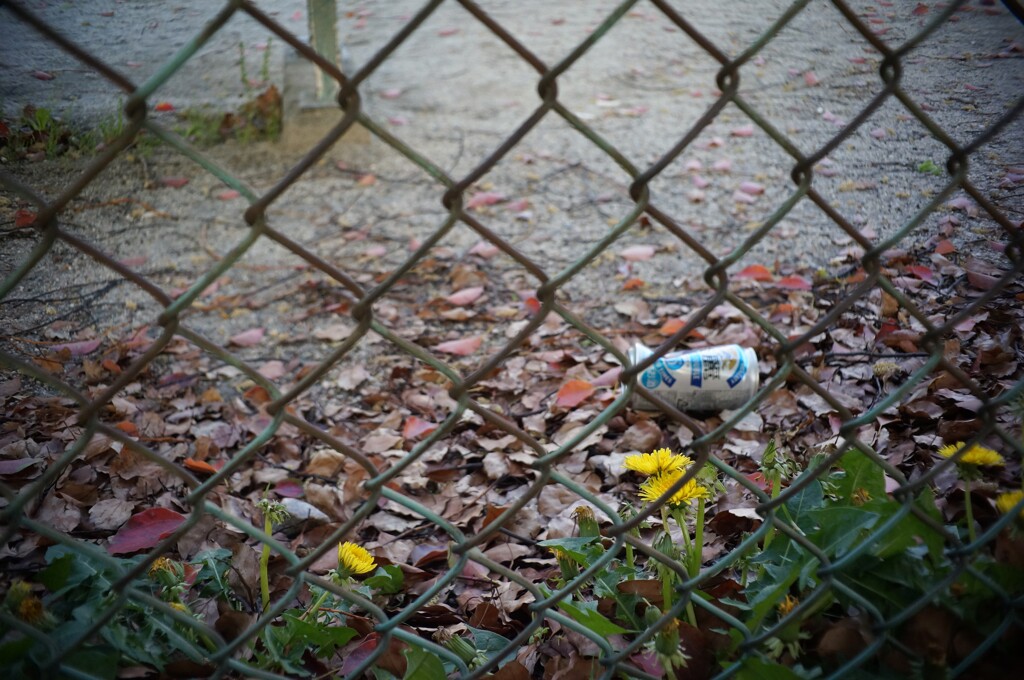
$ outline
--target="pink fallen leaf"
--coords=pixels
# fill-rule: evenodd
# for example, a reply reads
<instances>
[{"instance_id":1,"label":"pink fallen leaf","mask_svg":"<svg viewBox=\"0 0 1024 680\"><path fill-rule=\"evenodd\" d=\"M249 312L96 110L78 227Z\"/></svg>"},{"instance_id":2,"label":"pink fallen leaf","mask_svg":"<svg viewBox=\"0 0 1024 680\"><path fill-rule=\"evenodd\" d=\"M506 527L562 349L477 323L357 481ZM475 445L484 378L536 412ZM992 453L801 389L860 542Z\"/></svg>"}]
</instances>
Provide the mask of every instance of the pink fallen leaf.
<instances>
[{"instance_id":1,"label":"pink fallen leaf","mask_svg":"<svg viewBox=\"0 0 1024 680\"><path fill-rule=\"evenodd\" d=\"M744 181L739 186L738 191L753 196L764 194L764 187L758 183L750 181Z\"/></svg>"},{"instance_id":2,"label":"pink fallen leaf","mask_svg":"<svg viewBox=\"0 0 1024 680\"><path fill-rule=\"evenodd\" d=\"M881 140L887 136L886 130L882 128L875 128L870 131L870 134L873 138Z\"/></svg>"},{"instance_id":3,"label":"pink fallen leaf","mask_svg":"<svg viewBox=\"0 0 1024 680\"><path fill-rule=\"evenodd\" d=\"M290 19L293 21L299 21L303 19L303 13L301 10L297 10L291 15Z\"/></svg>"},{"instance_id":4,"label":"pink fallen leaf","mask_svg":"<svg viewBox=\"0 0 1024 680\"><path fill-rule=\"evenodd\" d=\"M860 65L867 63L867 59L864 57L848 57L848 61L852 63Z\"/></svg>"},{"instance_id":5,"label":"pink fallen leaf","mask_svg":"<svg viewBox=\"0 0 1024 680\"><path fill-rule=\"evenodd\" d=\"M684 168L686 171L695 172L699 171L703 169L703 165L700 160L695 159L691 159L685 163Z\"/></svg>"},{"instance_id":6,"label":"pink fallen leaf","mask_svg":"<svg viewBox=\"0 0 1024 680\"><path fill-rule=\"evenodd\" d=\"M428 435L437 429L437 424L419 418L415 416L410 416L404 423L402 435L405 440L413 440Z\"/></svg>"},{"instance_id":7,"label":"pink fallen leaf","mask_svg":"<svg viewBox=\"0 0 1024 680\"><path fill-rule=\"evenodd\" d=\"M396 99L401 96L403 90L399 88L390 88L380 92L380 97L383 99Z\"/></svg>"},{"instance_id":8,"label":"pink fallen leaf","mask_svg":"<svg viewBox=\"0 0 1024 680\"><path fill-rule=\"evenodd\" d=\"M52 74L44 71L38 70L34 70L29 74L34 78L44 81L49 81L54 79L56 77Z\"/></svg>"},{"instance_id":9,"label":"pink fallen leaf","mask_svg":"<svg viewBox=\"0 0 1024 680\"><path fill-rule=\"evenodd\" d=\"M731 160L727 159L719 159L712 165L712 169L719 172L729 172L731 169Z\"/></svg>"},{"instance_id":10,"label":"pink fallen leaf","mask_svg":"<svg viewBox=\"0 0 1024 680\"><path fill-rule=\"evenodd\" d=\"M248 347L258 344L263 338L265 333L265 329L261 327L257 327L239 333L233 336L229 340L230 344L241 347Z\"/></svg>"},{"instance_id":11,"label":"pink fallen leaf","mask_svg":"<svg viewBox=\"0 0 1024 680\"><path fill-rule=\"evenodd\" d=\"M492 243L486 241L482 241L475 244L468 252L470 254L477 255L486 259L488 259L498 254L500 250L497 246Z\"/></svg>"},{"instance_id":12,"label":"pink fallen leaf","mask_svg":"<svg viewBox=\"0 0 1024 680\"><path fill-rule=\"evenodd\" d=\"M83 356L91 353L97 349L101 343L101 339L88 340L61 344L51 346L55 351L68 350L73 357Z\"/></svg>"},{"instance_id":13,"label":"pink fallen leaf","mask_svg":"<svg viewBox=\"0 0 1024 680\"><path fill-rule=\"evenodd\" d=\"M521 198L510 202L505 206L510 212L517 213L528 210L531 206L529 199L525 198Z\"/></svg>"},{"instance_id":14,"label":"pink fallen leaf","mask_svg":"<svg viewBox=\"0 0 1024 680\"><path fill-rule=\"evenodd\" d=\"M737 189L732 196L733 201L738 203L751 204L757 201L756 196L741 191Z\"/></svg>"},{"instance_id":15,"label":"pink fallen leaf","mask_svg":"<svg viewBox=\"0 0 1024 680\"><path fill-rule=\"evenodd\" d=\"M503 202L507 200L506 196L497 192L484 191L473 195L466 204L466 209L475 209L484 206L488 206Z\"/></svg>"},{"instance_id":16,"label":"pink fallen leaf","mask_svg":"<svg viewBox=\"0 0 1024 680\"><path fill-rule=\"evenodd\" d=\"M0 476L14 475L40 462L32 458L22 458L20 459L14 459L0 460Z\"/></svg>"},{"instance_id":17,"label":"pink fallen leaf","mask_svg":"<svg viewBox=\"0 0 1024 680\"><path fill-rule=\"evenodd\" d=\"M462 289L447 297L446 301L450 304L457 306L462 306L470 304L477 300L483 294L484 288L479 286Z\"/></svg>"},{"instance_id":18,"label":"pink fallen leaf","mask_svg":"<svg viewBox=\"0 0 1024 680\"><path fill-rule=\"evenodd\" d=\"M775 285L780 288L786 289L810 291L813 287L811 282L802 276L796 275L791 275L778 280Z\"/></svg>"},{"instance_id":19,"label":"pink fallen leaf","mask_svg":"<svg viewBox=\"0 0 1024 680\"><path fill-rule=\"evenodd\" d=\"M719 136L714 136L706 143L706 148L717 148L723 146L725 142L723 138Z\"/></svg>"},{"instance_id":20,"label":"pink fallen leaf","mask_svg":"<svg viewBox=\"0 0 1024 680\"><path fill-rule=\"evenodd\" d=\"M274 489L276 493L280 496L288 498L301 498L304 494L304 490L302 484L296 480L286 479L275 484Z\"/></svg>"},{"instance_id":21,"label":"pink fallen leaf","mask_svg":"<svg viewBox=\"0 0 1024 680\"><path fill-rule=\"evenodd\" d=\"M607 387L615 385L619 381L619 376L622 370L622 366L614 366L603 373L591 382L592 385L596 387Z\"/></svg>"},{"instance_id":22,"label":"pink fallen leaf","mask_svg":"<svg viewBox=\"0 0 1024 680\"><path fill-rule=\"evenodd\" d=\"M700 189L694 188L687 192L687 199L692 203L700 203L704 201L706 197L706 192Z\"/></svg>"},{"instance_id":23,"label":"pink fallen leaf","mask_svg":"<svg viewBox=\"0 0 1024 680\"><path fill-rule=\"evenodd\" d=\"M466 356L472 354L478 350L482 344L483 339L482 336L475 336L461 339L443 342L434 347L435 351L461 356Z\"/></svg>"},{"instance_id":24,"label":"pink fallen leaf","mask_svg":"<svg viewBox=\"0 0 1024 680\"><path fill-rule=\"evenodd\" d=\"M403 126L409 124L409 119L405 116L399 115L391 116L387 118L388 123L394 126Z\"/></svg>"},{"instance_id":25,"label":"pink fallen leaf","mask_svg":"<svg viewBox=\"0 0 1024 680\"><path fill-rule=\"evenodd\" d=\"M638 261L649 260L655 253L655 247L648 245L635 245L626 248L620 252L621 257L628 261Z\"/></svg>"},{"instance_id":26,"label":"pink fallen leaf","mask_svg":"<svg viewBox=\"0 0 1024 680\"><path fill-rule=\"evenodd\" d=\"M364 253L367 257L376 258L386 255L388 251L386 246L382 245L375 245L375 246L368 247Z\"/></svg>"},{"instance_id":27,"label":"pink fallen leaf","mask_svg":"<svg viewBox=\"0 0 1024 680\"><path fill-rule=\"evenodd\" d=\"M929 11L929 7L924 3L919 2L912 11L913 16L921 16L927 14Z\"/></svg>"},{"instance_id":28,"label":"pink fallen leaf","mask_svg":"<svg viewBox=\"0 0 1024 680\"><path fill-rule=\"evenodd\" d=\"M265 363L258 368L257 371L260 375L269 380L275 380L282 377L286 374L286 368L283 362L278 360L272 360Z\"/></svg>"},{"instance_id":29,"label":"pink fallen leaf","mask_svg":"<svg viewBox=\"0 0 1024 680\"><path fill-rule=\"evenodd\" d=\"M773 281L774 277L771 271L766 266L758 264L752 264L736 274L734 278L741 279L748 279L763 282L768 282Z\"/></svg>"},{"instance_id":30,"label":"pink fallen leaf","mask_svg":"<svg viewBox=\"0 0 1024 680\"><path fill-rule=\"evenodd\" d=\"M377 178L373 173L368 173L360 176L356 182L357 186L364 187L368 187L373 185L377 183Z\"/></svg>"},{"instance_id":31,"label":"pink fallen leaf","mask_svg":"<svg viewBox=\"0 0 1024 680\"><path fill-rule=\"evenodd\" d=\"M710 181L698 174L692 175L692 181L694 185L697 189L702 189L706 188L710 185Z\"/></svg>"},{"instance_id":32,"label":"pink fallen leaf","mask_svg":"<svg viewBox=\"0 0 1024 680\"><path fill-rule=\"evenodd\" d=\"M755 130L755 126L751 124L737 127L731 130L730 134L735 137L753 137Z\"/></svg>"},{"instance_id":33,"label":"pink fallen leaf","mask_svg":"<svg viewBox=\"0 0 1024 680\"><path fill-rule=\"evenodd\" d=\"M588 398L596 391L594 387L589 381L575 379L567 382L560 388L556 396L556 405L567 408L573 408Z\"/></svg>"},{"instance_id":34,"label":"pink fallen leaf","mask_svg":"<svg viewBox=\"0 0 1024 680\"><path fill-rule=\"evenodd\" d=\"M982 91L984 88L972 85L972 84L965 83L964 88L970 91Z\"/></svg>"},{"instance_id":35,"label":"pink fallen leaf","mask_svg":"<svg viewBox=\"0 0 1024 680\"><path fill-rule=\"evenodd\" d=\"M226 201L235 199L241 196L239 191L233 189L230 189L219 192L216 197L220 200Z\"/></svg>"},{"instance_id":36,"label":"pink fallen leaf","mask_svg":"<svg viewBox=\"0 0 1024 680\"><path fill-rule=\"evenodd\" d=\"M951 200L946 203L946 206L952 209L966 212L969 216L974 217L978 215L978 205L964 195Z\"/></svg>"},{"instance_id":37,"label":"pink fallen leaf","mask_svg":"<svg viewBox=\"0 0 1024 680\"><path fill-rule=\"evenodd\" d=\"M144 255L143 255L120 259L118 263L130 268L138 267L144 264L148 261L148 256Z\"/></svg>"},{"instance_id":38,"label":"pink fallen leaf","mask_svg":"<svg viewBox=\"0 0 1024 680\"><path fill-rule=\"evenodd\" d=\"M189 183L189 179L187 177L179 176L166 176L159 178L158 182L163 186L171 188L181 188Z\"/></svg>"},{"instance_id":39,"label":"pink fallen leaf","mask_svg":"<svg viewBox=\"0 0 1024 680\"><path fill-rule=\"evenodd\" d=\"M807 70L809 71L804 72L803 76L805 83L808 87L812 87L816 86L820 84L820 80L817 76L813 71Z\"/></svg>"},{"instance_id":40,"label":"pink fallen leaf","mask_svg":"<svg viewBox=\"0 0 1024 680\"><path fill-rule=\"evenodd\" d=\"M107 549L110 554L127 554L154 547L162 540L171 534L186 521L186 517L177 512L169 509L157 507L145 510L131 517L110 540Z\"/></svg>"},{"instance_id":41,"label":"pink fallen leaf","mask_svg":"<svg viewBox=\"0 0 1024 680\"><path fill-rule=\"evenodd\" d=\"M450 27L439 30L437 34L441 37L446 37L454 35L459 33L460 29L456 27Z\"/></svg>"}]
</instances>

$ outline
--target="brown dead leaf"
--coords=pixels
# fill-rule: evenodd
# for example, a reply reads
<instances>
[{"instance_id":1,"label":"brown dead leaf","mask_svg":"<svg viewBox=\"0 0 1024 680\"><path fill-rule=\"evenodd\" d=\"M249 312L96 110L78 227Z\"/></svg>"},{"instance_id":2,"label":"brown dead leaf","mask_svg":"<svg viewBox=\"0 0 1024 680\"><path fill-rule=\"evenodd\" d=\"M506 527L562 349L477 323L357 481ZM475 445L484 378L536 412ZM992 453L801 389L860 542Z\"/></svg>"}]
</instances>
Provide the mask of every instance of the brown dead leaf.
<instances>
[{"instance_id":1,"label":"brown dead leaf","mask_svg":"<svg viewBox=\"0 0 1024 680\"><path fill-rule=\"evenodd\" d=\"M132 515L136 503L124 500L114 499L105 499L97 502L89 509L89 518L95 528L101 530L115 530L125 523Z\"/></svg>"}]
</instances>

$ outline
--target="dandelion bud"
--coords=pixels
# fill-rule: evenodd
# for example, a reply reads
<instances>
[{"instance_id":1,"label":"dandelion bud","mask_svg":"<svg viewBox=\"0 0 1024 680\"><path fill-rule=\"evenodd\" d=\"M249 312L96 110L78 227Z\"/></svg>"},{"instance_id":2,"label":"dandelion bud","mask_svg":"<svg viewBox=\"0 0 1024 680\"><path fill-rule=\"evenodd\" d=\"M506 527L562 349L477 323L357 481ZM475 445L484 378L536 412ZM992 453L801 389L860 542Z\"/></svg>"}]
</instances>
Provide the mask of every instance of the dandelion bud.
<instances>
[{"instance_id":1,"label":"dandelion bud","mask_svg":"<svg viewBox=\"0 0 1024 680\"><path fill-rule=\"evenodd\" d=\"M589 506L580 505L573 511L573 515L577 522L580 537L591 537L600 535L600 527L593 511Z\"/></svg>"}]
</instances>

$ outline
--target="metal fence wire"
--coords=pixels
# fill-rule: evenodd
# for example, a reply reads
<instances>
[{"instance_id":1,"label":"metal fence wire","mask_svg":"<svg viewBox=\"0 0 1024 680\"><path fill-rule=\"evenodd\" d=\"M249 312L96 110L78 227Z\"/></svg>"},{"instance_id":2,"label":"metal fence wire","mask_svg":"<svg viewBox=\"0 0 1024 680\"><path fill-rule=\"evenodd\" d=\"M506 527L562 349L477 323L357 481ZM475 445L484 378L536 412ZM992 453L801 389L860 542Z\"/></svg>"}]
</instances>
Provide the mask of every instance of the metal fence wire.
<instances>
[{"instance_id":1,"label":"metal fence wire","mask_svg":"<svg viewBox=\"0 0 1024 680\"><path fill-rule=\"evenodd\" d=\"M1 607L0 658L11 664L28 645L41 677L110 677L90 651L114 621L131 611L148 611L183 658L192 662L179 675L289 677L304 672L340 674L340 667L306 665L272 668L263 663L284 613L324 591L367 640L344 664L346 678L372 671L383 678L396 643L432 653L460 677L520 677L507 662L548 629L574 635L595 650L582 670L539 670L537 677L658 677L641 653L691 619L714 642L717 664L697 671L703 653L686 646L692 677L812 677L813 668L772 666L812 638L822 658L821 631L795 632L810 615L842 603L853 643L838 645L839 628L828 632L836 650L824 674L869 678L888 673L982 677L1019 642L1023 623L1020 580L989 568L993 546L1010 532L1020 503L1005 515L986 514L979 533L958 531L922 499L940 476L953 474L958 461L942 461L911 479L861 435L862 427L887 417L937 373L975 400L976 423L966 445L997 442L1009 461L1019 461L1024 449L1009 413L1024 393L1019 370L995 385L981 385L950 356L946 342L958 325L1018 294L1024 264L1022 231L967 175L972 156L1020 116L1024 103L1020 97L992 125L960 145L900 85L905 62L919 44L951 20L964 1L932 8L915 35L892 47L845 1L830 3L879 56L878 92L823 146L806 154L739 92L744 69L809 3L796 1L735 59L700 33L680 10L661 0L646 3L718 62L717 96L666 153L648 166L620 151L559 100L558 81L640 2L624 1L558 63L546 64L473 1L457 3L534 69L539 104L519 127L465 177L452 177L363 111L365 81L444 3L426 3L377 54L352 73L344 74L252 2L225 2L216 17L141 85L48 26L26 3L2 2L1 7L124 93L124 130L52 199L46 199L6 169L0 171L0 184L35 211L33 249L0 284L1 302L57 247L73 248L148 294L163 310L153 324L160 334L100 389L78 390L23 352L0 350L0 364L77 408L77 437L48 461L40 475L22 484L10 466L1 481L4 561L15 558L11 543L29 536L90 566L92 578L103 578L105 597L76 612L76 624L51 629ZM339 82L340 121L262 195L147 114L161 89L235 14L244 13ZM76 234L64 222L69 204L145 130L245 197L245 238L177 296ZM400 266L371 284L276 228L267 211L357 123L431 177L447 215ZM632 207L571 265L549 273L467 207L467 191L503 160L542 120L558 116L629 174ZM354 331L285 392L232 350L191 330L181 318L260 241L277 243L346 291ZM377 306L456 224L468 227L539 282L527 322L469 370L402 336L378 318ZM154 369L164 351L182 339L245 376L268 393L263 429L241 444L222 468L204 473L165 458L157 445L114 425L108 408L124 389ZM792 159L790 195L727 256L715 257L687 224L655 201L649 186L729 105L735 107ZM559 291L641 221L677 239L677 248L702 258L709 296L643 360L632 364L621 344L584 322ZM445 421L383 471L358 446L288 409L373 335L435 373L455 405ZM90 537L72 537L36 516L41 500L101 436L184 482L187 518L133 560L117 559ZM942 187L894 233L879 240L852 223L816 187L816 167L882 107L896 101L946 150ZM252 468L282 428L295 428L312 449L328 449L363 468L366 477L353 513L305 555L233 510L222 490L234 475ZM621 364L620 387L592 418L556 444L488 401L486 384L550 319L559 319ZM813 203L862 249L858 274L844 282L810 327L791 337L756 299L738 292L734 266L801 202ZM216 524L254 544L267 547L286 579L269 604L229 630L157 598L144 580L183 537ZM724 304L733 305L762 332L758 353L772 369L744 405L714 421L682 412L637 381L637 376L682 344ZM960 190L1002 229L1004 267L951 317L937 320L895 278L886 253L920 241L920 226ZM524 491L474 533L444 518L394 480L430 450L470 426L508 435L532 457ZM621 514L560 465L571 455L593 448L592 433L629 413L636 394L657 404L659 426L689 431L694 464L658 501ZM806 359L809 345L824 331L838 326L879 290L918 328L919 365L859 413L826 388ZM358 542L360 526L385 502L422 521L420 537L445 536L449 545L435 576L390 607L356 583L316 575L309 568L344 541ZM786 488L755 483L751 469L729 464L722 448L735 427L786 386L803 389L831 415L835 438L788 476ZM519 512L553 486L593 509L602 524L603 543L553 585L484 553L487 545L508 531ZM670 498L710 462L728 486L757 501L740 538L692 570L670 546L646 541ZM466 659L431 635L423 616L467 577L524 591L523 605L505 639L478 659ZM671 592L626 592L636 615L642 601L657 599L664 611L628 631L595 593L595 583L627 557L661 576ZM889 514L858 515L856 507L839 507L833 515L798 515L801 504L817 504L844 489L867 503L882 496L896 502ZM982 621L948 649L914 643L928 625L956 627L966 619ZM777 588L721 590L727 575L771 573ZM554 544L570 561L595 546L583 536L579 543ZM940 571L911 574L929 552ZM972 613L955 604L964 592L977 595ZM39 578L43 583L64 584L52 565ZM917 557L894 566L883 559L894 552ZM309 631L306 646L327 644ZM957 619L924 616L949 609ZM535 558L551 560L550 553L536 546Z\"/></svg>"}]
</instances>

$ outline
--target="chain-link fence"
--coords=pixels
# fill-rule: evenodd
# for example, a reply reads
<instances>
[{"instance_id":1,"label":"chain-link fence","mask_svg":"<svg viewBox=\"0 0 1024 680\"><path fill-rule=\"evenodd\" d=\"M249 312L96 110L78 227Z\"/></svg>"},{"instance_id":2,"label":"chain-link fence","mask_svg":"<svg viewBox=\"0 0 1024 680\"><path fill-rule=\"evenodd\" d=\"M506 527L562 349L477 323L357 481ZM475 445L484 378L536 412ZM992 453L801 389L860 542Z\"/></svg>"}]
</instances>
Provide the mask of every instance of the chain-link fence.
<instances>
[{"instance_id":1,"label":"chain-link fence","mask_svg":"<svg viewBox=\"0 0 1024 680\"><path fill-rule=\"evenodd\" d=\"M98 586L103 593L59 624L25 610L32 597L9 586L0 655L46 677L110 677L102 651L120 642L140 647L132 665L171 668L149 645L157 636L174 651L179 676L288 677L314 675L437 677L428 655L463 677L629 677L655 678L673 658L682 664L678 677L810 677L816 672L867 677L910 672L986 677L1012 657L1024 626L1013 524L1022 504L1011 493L999 516L981 502L998 492L970 454L998 447L1011 477L1020 461L1021 338L1013 329L967 368L949 339L981 318L1013 327L1024 266L1021 229L968 171L974 156L1022 115L1022 97L959 143L900 84L905 65L921 43L956 19L966 2L923 8L916 34L891 46L863 12L840 0L831 3L878 59L877 92L821 146L807 153L741 92L741 77L809 2L794 2L734 57L708 39L671 2L622 2L557 63L545 63L475 2L458 3L535 71L540 102L519 127L463 177L454 177L363 111L364 84L443 3L437 0L421 7L380 51L346 75L252 3L232 2L141 86L54 30L24 3L2 2L5 11L123 92L124 128L51 199L5 168L0 178L35 237L0 286L1 303L57 248L73 248L150 296L160 307L157 337L136 337L104 379L74 388L40 356L4 348L0 364L75 411L76 422L49 423L74 435L62 448L3 459L3 557L15 575L46 586L46 610ZM260 194L149 114L161 88L236 14L246 14L340 83L338 123L270 188ZM66 223L71 203L146 131L245 198L245 237L176 295L75 233ZM447 214L398 266L373 280L303 245L268 218L268 211L356 124L426 173ZM717 95L694 125L678 129L670 149L648 165L618 149L559 99L558 80L640 5L689 38L717 63ZM558 117L628 174L631 204L575 261L552 274L468 205L470 192L544 120ZM285 390L242 353L195 332L182 318L256 246L271 241L342 289L342 311L355 326ZM466 227L538 282L516 326L475 366L443 359L446 349L413 340L380 318L380 307L456 226ZM789 158L792 184L772 213L749 229L737 247L718 257L685 219L659 204L649 187L729 106L737 108ZM607 328L597 329L560 293L616 243L643 226L671 236L677 249L701 258L706 295L662 333L653 354L635 363ZM265 391L260 422L217 469L190 450L188 461L168 458L159 441L124 423L121 395L151 377L180 340ZM291 408L375 336L442 385L453 408L387 466L351 439ZM881 239L853 221L819 188L821 164L892 101L945 149L940 184L920 209ZM40 503L79 465L97 454L97 442L150 464L149 474L177 479L184 521L172 521L135 561L112 557L103 537L71 536L39 513ZM266 450L286 429L305 444L291 452L297 461L314 450L333 452L346 474L316 481L342 485L360 467L359 497L311 550L297 551L260 516L244 517L230 501L230 480L266 464ZM491 381L554 319L579 343L624 368L598 408L575 428L546 433L489 398ZM762 364L761 385L740 407L715 419L683 412L638 375L667 370L664 358L721 314L730 305L753 330ZM402 475L469 428L499 433L524 454L522 489L506 506L490 506L484 523L454 521L405 485ZM596 455L602 433L624 431L639 422L683 430L693 463L654 493L658 500L621 509L565 462L575 454ZM735 267L800 205L814 204L859 250L854 265L838 275L778 281L784 298L768 299ZM266 609L194 613L167 590L210 588L229 577L215 566L168 567L161 560L186 538L217 526L267 551L276 564L274 595ZM989 238L1002 244L991 270L954 275L955 283L923 289L902 283L933 218L962 190L997 228ZM385 506L416 519L419 540L448 539L446 550L401 571L379 571L373 586L312 570ZM882 301L875 349L831 354L866 369L873 396L863 407L829 386L827 352L815 346L824 333L844 327ZM765 454L762 439L738 456L727 447L757 414L781 409L775 394L799 392L793 419L773 433L781 449L814 421L829 424L819 450ZM576 511L580 536L537 543L515 532L516 517L553 487L566 507L589 506L602 524L600 539L586 533L587 510ZM942 416L942 399L920 402L937 389L955 395L971 412L943 435L954 459L913 467L936 448L914 438ZM484 581L500 627L481 614L469 622L444 606L457 584ZM863 428L903 416L913 410L900 463ZM559 636L573 638L573 669L516 656ZM675 499L696 479L711 488L706 463L724 483L717 495L694 506ZM498 537L519 541L548 571L486 551ZM476 629L469 657L431 632L461 622ZM780 323L796 306L789 292L813 297L817 315L793 327ZM37 407L3 432L8 452L25 422L59 418ZM706 502L719 501L714 545L704 536ZM654 421L639 419L630 405L638 395L661 411ZM30 569L18 561L48 546L48 566ZM586 399L607 382L576 381ZM954 469L962 476L962 493L951 491ZM568 392L559 392L560 405L580 403ZM935 485L945 484L946 498L936 505ZM332 623L317 629L321 606ZM934 314L936 295L948 313Z\"/></svg>"}]
</instances>

